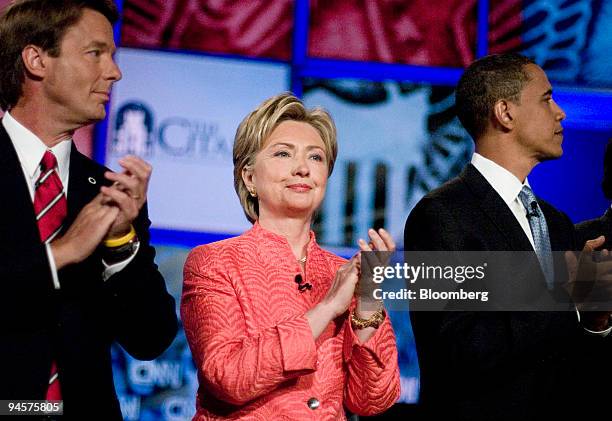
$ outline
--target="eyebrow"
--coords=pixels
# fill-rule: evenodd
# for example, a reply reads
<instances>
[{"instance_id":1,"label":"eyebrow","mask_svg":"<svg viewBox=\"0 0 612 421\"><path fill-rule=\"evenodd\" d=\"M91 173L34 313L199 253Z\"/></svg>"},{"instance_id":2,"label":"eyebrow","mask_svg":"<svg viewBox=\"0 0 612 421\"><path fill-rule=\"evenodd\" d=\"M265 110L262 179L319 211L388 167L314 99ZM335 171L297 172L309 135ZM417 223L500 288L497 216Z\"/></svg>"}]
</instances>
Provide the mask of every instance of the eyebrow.
<instances>
[{"instance_id":1,"label":"eyebrow","mask_svg":"<svg viewBox=\"0 0 612 421\"><path fill-rule=\"evenodd\" d=\"M289 143L283 142L279 142L271 145L270 144L271 149L272 147L283 146L287 147L291 149L295 149L295 145ZM320 146L314 145L310 145L306 147L306 150L319 149L323 151L324 151L324 148Z\"/></svg>"},{"instance_id":2,"label":"eyebrow","mask_svg":"<svg viewBox=\"0 0 612 421\"><path fill-rule=\"evenodd\" d=\"M551 96L552 96L553 90L552 92L552 88L550 89L548 89L542 96L542 97Z\"/></svg>"},{"instance_id":3,"label":"eyebrow","mask_svg":"<svg viewBox=\"0 0 612 421\"><path fill-rule=\"evenodd\" d=\"M114 49L108 43L101 41L96 41L94 40L85 46L84 49L97 48L104 50L111 50L111 52L114 52Z\"/></svg>"}]
</instances>

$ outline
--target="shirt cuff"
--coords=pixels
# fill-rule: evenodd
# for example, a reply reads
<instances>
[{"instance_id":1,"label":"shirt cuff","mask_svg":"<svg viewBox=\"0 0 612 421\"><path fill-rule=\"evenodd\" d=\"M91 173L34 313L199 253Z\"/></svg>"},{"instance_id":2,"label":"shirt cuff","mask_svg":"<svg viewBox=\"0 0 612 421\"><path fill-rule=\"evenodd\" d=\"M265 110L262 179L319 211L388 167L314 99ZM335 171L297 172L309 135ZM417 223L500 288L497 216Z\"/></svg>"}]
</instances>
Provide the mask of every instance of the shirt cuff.
<instances>
[{"instance_id":1,"label":"shirt cuff","mask_svg":"<svg viewBox=\"0 0 612 421\"><path fill-rule=\"evenodd\" d=\"M607 337L610 333L612 330L612 326L611 326L606 329L602 331L595 331L588 329L587 328L583 326L583 329L588 333L596 336ZM579 310L576 307L576 312L579 324L581 319Z\"/></svg>"},{"instance_id":2,"label":"shirt cuff","mask_svg":"<svg viewBox=\"0 0 612 421\"><path fill-rule=\"evenodd\" d=\"M50 244L45 244L45 246L49 262L50 269L52 277L53 284L55 289L58 290L60 289L59 277L58 276L57 269L54 258L51 248Z\"/></svg>"},{"instance_id":3,"label":"shirt cuff","mask_svg":"<svg viewBox=\"0 0 612 421\"><path fill-rule=\"evenodd\" d=\"M612 326L602 331L594 331L590 330L585 327L583 327L583 328L587 333L598 336L605 337L609 335L612 330Z\"/></svg>"},{"instance_id":4,"label":"shirt cuff","mask_svg":"<svg viewBox=\"0 0 612 421\"><path fill-rule=\"evenodd\" d=\"M298 318L280 323L276 326L278 333L280 344L284 371L316 370L317 362L317 357L316 346L310 326L306 318L303 316Z\"/></svg>"},{"instance_id":5,"label":"shirt cuff","mask_svg":"<svg viewBox=\"0 0 612 421\"><path fill-rule=\"evenodd\" d=\"M104 268L102 275L103 280L106 281L113 275L119 272L125 268L134 258L138 251L140 247L140 243L138 242L135 247L133 253L123 261L119 262L109 265L102 259L102 261Z\"/></svg>"}]
</instances>

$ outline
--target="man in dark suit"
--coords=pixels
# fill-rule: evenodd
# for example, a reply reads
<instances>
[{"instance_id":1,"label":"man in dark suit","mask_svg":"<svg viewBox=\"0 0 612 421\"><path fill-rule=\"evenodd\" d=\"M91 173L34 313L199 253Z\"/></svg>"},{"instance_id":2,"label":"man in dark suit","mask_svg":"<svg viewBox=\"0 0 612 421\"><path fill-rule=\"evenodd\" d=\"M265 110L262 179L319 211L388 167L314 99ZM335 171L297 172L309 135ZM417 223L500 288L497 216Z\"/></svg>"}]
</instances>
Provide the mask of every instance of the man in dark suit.
<instances>
[{"instance_id":1,"label":"man in dark suit","mask_svg":"<svg viewBox=\"0 0 612 421\"><path fill-rule=\"evenodd\" d=\"M567 216L533 195L526 176L540 162L561 157L563 110L553 101L551 85L542 69L528 59L514 53L485 57L471 64L461 78L456 91L456 109L461 122L475 141L475 152L471 162L458 177L426 195L414 208L407 220L404 235L405 249L417 251L477 251L494 252L527 251L537 255L535 266L515 265L495 273L493 288L503 296L514 294L517 287L526 291L543 291L553 303L556 297L568 295L558 284L569 279L563 264L564 255L556 256L553 251L575 250L575 237L572 223ZM605 347L609 331L608 314L577 312L567 296L568 311L452 311L440 312L410 311L421 371L421 391L420 404L428 419L495 420L553 419L557 416L582 415L597 407L597 403L587 400L590 377L583 376L586 363ZM592 248L602 244L599 239L590 243Z\"/></svg>"},{"instance_id":2,"label":"man in dark suit","mask_svg":"<svg viewBox=\"0 0 612 421\"><path fill-rule=\"evenodd\" d=\"M115 49L112 25L118 17L114 3L102 0L34 0L17 2L8 8L0 19L0 104L5 112L0 125L0 186L4 199L0 209L0 277L3 290L0 300L0 365L2 374L0 400L35 399L63 400L65 419L122 420L113 383L110 348L115 340L137 359L154 359L170 345L177 331L175 305L154 262L154 249L149 245L148 218L145 202L151 167L139 158L126 156L121 162L123 172L113 173L78 152L70 138L76 129L104 118L111 85L122 76L112 57Z\"/></svg>"},{"instance_id":3,"label":"man in dark suit","mask_svg":"<svg viewBox=\"0 0 612 421\"><path fill-rule=\"evenodd\" d=\"M612 250L612 208L608 208L604 214L599 218L582 222L576 225L577 239L579 246L586 243L586 241L601 235L605 236L605 242L602 247L609 250ZM607 144L604 157L604 176L602 182L602 189L604 194L607 199L612 200L612 138Z\"/></svg>"}]
</instances>

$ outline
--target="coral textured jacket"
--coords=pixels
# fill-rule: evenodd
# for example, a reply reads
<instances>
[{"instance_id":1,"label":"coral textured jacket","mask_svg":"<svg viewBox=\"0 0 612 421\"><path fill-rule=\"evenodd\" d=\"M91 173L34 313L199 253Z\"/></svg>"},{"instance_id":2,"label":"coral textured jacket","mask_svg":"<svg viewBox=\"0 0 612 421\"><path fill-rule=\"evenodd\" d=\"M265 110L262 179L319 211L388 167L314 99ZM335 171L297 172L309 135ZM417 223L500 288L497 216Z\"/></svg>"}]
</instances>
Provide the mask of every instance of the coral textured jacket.
<instances>
[{"instance_id":1,"label":"coral textured jacket","mask_svg":"<svg viewBox=\"0 0 612 421\"><path fill-rule=\"evenodd\" d=\"M286 239L264 229L256 223L253 228L238 237L195 248L189 256L185 265L181 313L187 337L198 372L199 383L196 420L240 419L245 420L345 420L344 407L355 413L365 415L382 412L391 406L399 396L399 373L395 337L388 317L366 344L360 344L346 316L335 319L315 342L305 313L325 297L338 268L346 261L318 247L313 232L307 248L307 258L305 274L296 260ZM298 291L295 279L298 274L313 287L309 290Z\"/></svg>"}]
</instances>

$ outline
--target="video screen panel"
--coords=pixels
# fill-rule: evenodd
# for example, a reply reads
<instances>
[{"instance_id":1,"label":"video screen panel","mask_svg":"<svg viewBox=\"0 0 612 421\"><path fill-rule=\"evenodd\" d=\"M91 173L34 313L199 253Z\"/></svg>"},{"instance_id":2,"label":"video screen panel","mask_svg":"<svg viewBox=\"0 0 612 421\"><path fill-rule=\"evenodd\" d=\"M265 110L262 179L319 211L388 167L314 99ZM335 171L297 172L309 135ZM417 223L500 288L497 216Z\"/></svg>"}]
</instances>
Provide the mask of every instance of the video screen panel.
<instances>
[{"instance_id":1,"label":"video screen panel","mask_svg":"<svg viewBox=\"0 0 612 421\"><path fill-rule=\"evenodd\" d=\"M546 72L550 80L567 84L609 88L612 87L612 60L609 51L612 46L612 34L609 30L612 20L612 3L608 1L594 0L571 0L567 1L555 0L492 1L489 16L489 53L496 53L514 51L519 52L535 60Z\"/></svg>"},{"instance_id":2,"label":"video screen panel","mask_svg":"<svg viewBox=\"0 0 612 421\"><path fill-rule=\"evenodd\" d=\"M265 99L288 88L288 67L281 64L257 61L238 60L121 48L115 57L125 76L113 89L107 141L106 164L115 170L120 170L117 160L127 153L139 155L152 164L154 169L149 188L149 210L154 227L175 230L239 234L249 227L233 187L232 145L237 126L246 115Z\"/></svg>"},{"instance_id":3,"label":"video screen panel","mask_svg":"<svg viewBox=\"0 0 612 421\"><path fill-rule=\"evenodd\" d=\"M456 118L453 109L454 101L453 88L448 87L392 82L376 82L340 79L306 80L304 99L308 106L320 105L330 111L338 128L339 155L333 173L328 183L328 191L315 228L321 242L335 246L356 247L358 238L367 238L367 228L384 226L393 236L397 243L401 246L406 217L412 208L424 194L456 175L470 158L474 144Z\"/></svg>"},{"instance_id":4,"label":"video screen panel","mask_svg":"<svg viewBox=\"0 0 612 421\"><path fill-rule=\"evenodd\" d=\"M285 60L289 60L291 56L291 39L293 27L293 0L257 1L225 1L193 0L180 2L163 0L124 0L123 5L123 16L121 44L128 47L140 47L162 49L175 49L239 55L251 57L261 57Z\"/></svg>"},{"instance_id":5,"label":"video screen panel","mask_svg":"<svg viewBox=\"0 0 612 421\"><path fill-rule=\"evenodd\" d=\"M436 0L434 8L430 0L394 1L371 1L367 0L351 1L338 0L322 1L310 1L310 20L308 46L308 57L434 66L462 67L468 64L475 57L476 37L477 2L460 0Z\"/></svg>"}]
</instances>

